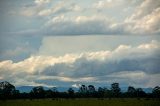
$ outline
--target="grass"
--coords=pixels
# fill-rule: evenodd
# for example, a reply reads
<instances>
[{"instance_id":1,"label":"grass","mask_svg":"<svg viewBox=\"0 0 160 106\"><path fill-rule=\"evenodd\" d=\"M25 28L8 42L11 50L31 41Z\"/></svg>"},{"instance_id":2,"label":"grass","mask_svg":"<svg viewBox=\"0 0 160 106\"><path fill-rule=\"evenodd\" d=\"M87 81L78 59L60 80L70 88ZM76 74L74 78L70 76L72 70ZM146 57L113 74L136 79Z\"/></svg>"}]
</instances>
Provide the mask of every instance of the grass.
<instances>
[{"instance_id":1,"label":"grass","mask_svg":"<svg viewBox=\"0 0 160 106\"><path fill-rule=\"evenodd\" d=\"M56 100L48 99L26 100L12 100L0 101L0 106L160 106L160 100L150 99L143 99L137 100L139 99L124 98L126 99L118 98L120 99L117 98L113 99L102 99L104 100L96 99L74 99L76 100L68 99L62 99Z\"/></svg>"}]
</instances>

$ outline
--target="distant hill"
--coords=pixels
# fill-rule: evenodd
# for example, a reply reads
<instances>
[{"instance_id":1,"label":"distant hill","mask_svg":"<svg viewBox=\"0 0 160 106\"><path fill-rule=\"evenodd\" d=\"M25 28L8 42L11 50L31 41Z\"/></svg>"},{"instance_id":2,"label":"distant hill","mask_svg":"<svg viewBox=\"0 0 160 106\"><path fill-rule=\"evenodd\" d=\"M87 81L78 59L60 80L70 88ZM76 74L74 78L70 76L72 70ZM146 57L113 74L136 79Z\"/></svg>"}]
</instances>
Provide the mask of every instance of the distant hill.
<instances>
[{"instance_id":1,"label":"distant hill","mask_svg":"<svg viewBox=\"0 0 160 106\"><path fill-rule=\"evenodd\" d=\"M20 86L15 88L20 91L22 94L22 92L26 92L27 93L31 91L34 86Z\"/></svg>"},{"instance_id":2,"label":"distant hill","mask_svg":"<svg viewBox=\"0 0 160 106\"><path fill-rule=\"evenodd\" d=\"M20 86L15 88L21 92L21 93L24 92L28 93L36 86ZM68 87L57 87L57 90L60 92L64 92L68 90L70 88ZM78 88L72 87L74 91L78 91ZM51 89L53 88L45 87L43 88L46 90Z\"/></svg>"},{"instance_id":3,"label":"distant hill","mask_svg":"<svg viewBox=\"0 0 160 106\"><path fill-rule=\"evenodd\" d=\"M143 88L143 90L147 93L152 93L153 88Z\"/></svg>"}]
</instances>

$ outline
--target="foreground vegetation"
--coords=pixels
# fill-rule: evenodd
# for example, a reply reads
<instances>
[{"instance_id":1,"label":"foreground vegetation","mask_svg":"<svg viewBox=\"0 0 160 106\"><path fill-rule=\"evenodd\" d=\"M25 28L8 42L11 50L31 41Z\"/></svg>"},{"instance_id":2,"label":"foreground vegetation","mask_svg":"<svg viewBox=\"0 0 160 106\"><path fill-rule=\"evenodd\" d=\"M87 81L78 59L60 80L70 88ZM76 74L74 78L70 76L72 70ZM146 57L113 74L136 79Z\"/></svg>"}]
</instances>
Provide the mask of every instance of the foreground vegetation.
<instances>
[{"instance_id":1,"label":"foreground vegetation","mask_svg":"<svg viewBox=\"0 0 160 106\"><path fill-rule=\"evenodd\" d=\"M160 106L160 100L156 99L147 99L143 98L139 99L135 98L120 98L104 99L88 98L82 98L80 99L60 99L56 100L50 99L42 99L28 100L30 99L24 100L8 100L2 101L1 99L0 103L0 106Z\"/></svg>"},{"instance_id":2,"label":"foreground vegetation","mask_svg":"<svg viewBox=\"0 0 160 106\"><path fill-rule=\"evenodd\" d=\"M0 106L53 106L103 106L160 106L160 87L158 86L157 86L153 89L152 93L148 93L144 92L142 88L134 88L133 86L129 86L127 92L121 92L121 88L119 87L119 83L115 83L111 84L111 88L100 87L97 89L92 85L81 85L78 92L77 90L76 92L71 88L70 88L65 92L60 92L55 88L51 88L53 89L46 90L41 86L34 87L29 93L24 92L22 93L15 89L15 86L6 81L4 82L0 82Z\"/></svg>"}]
</instances>

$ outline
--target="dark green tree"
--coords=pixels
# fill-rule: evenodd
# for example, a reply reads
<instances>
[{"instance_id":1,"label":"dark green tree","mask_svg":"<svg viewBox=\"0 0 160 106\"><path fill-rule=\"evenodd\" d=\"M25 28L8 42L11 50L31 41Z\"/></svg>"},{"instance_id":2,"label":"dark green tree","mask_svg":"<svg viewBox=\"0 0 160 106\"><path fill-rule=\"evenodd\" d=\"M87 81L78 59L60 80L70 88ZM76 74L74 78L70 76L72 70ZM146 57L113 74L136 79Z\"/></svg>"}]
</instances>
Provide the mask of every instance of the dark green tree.
<instances>
[{"instance_id":1,"label":"dark green tree","mask_svg":"<svg viewBox=\"0 0 160 106\"><path fill-rule=\"evenodd\" d=\"M86 93L87 91L87 87L85 85L81 85L80 89L78 90L82 93Z\"/></svg>"},{"instance_id":2,"label":"dark green tree","mask_svg":"<svg viewBox=\"0 0 160 106\"><path fill-rule=\"evenodd\" d=\"M91 97L95 97L96 95L96 90L94 86L93 85L89 85L88 88L88 96Z\"/></svg>"},{"instance_id":3,"label":"dark green tree","mask_svg":"<svg viewBox=\"0 0 160 106\"><path fill-rule=\"evenodd\" d=\"M60 92L58 92L57 87L54 87L51 89L53 93L52 94L53 99L59 97L60 96Z\"/></svg>"},{"instance_id":4,"label":"dark green tree","mask_svg":"<svg viewBox=\"0 0 160 106\"><path fill-rule=\"evenodd\" d=\"M103 98L105 93L105 89L101 87L99 87L98 90L98 96L99 98Z\"/></svg>"},{"instance_id":5,"label":"dark green tree","mask_svg":"<svg viewBox=\"0 0 160 106\"><path fill-rule=\"evenodd\" d=\"M111 98L112 96L112 91L106 88L102 88L104 89L104 97L106 97Z\"/></svg>"},{"instance_id":6,"label":"dark green tree","mask_svg":"<svg viewBox=\"0 0 160 106\"><path fill-rule=\"evenodd\" d=\"M136 95L136 89L134 87L130 86L129 85L127 92L127 96L130 97L135 97Z\"/></svg>"},{"instance_id":7,"label":"dark green tree","mask_svg":"<svg viewBox=\"0 0 160 106\"><path fill-rule=\"evenodd\" d=\"M142 88L137 88L136 91L136 96L139 97L145 97L146 95L146 94L143 90Z\"/></svg>"},{"instance_id":8,"label":"dark green tree","mask_svg":"<svg viewBox=\"0 0 160 106\"><path fill-rule=\"evenodd\" d=\"M111 89L113 97L119 97L120 96L120 92L121 90L119 86L119 83L115 83L111 84Z\"/></svg>"},{"instance_id":9,"label":"dark green tree","mask_svg":"<svg viewBox=\"0 0 160 106\"><path fill-rule=\"evenodd\" d=\"M88 91L91 93L94 93L95 91L95 87L93 85L89 85L88 87Z\"/></svg>"},{"instance_id":10,"label":"dark green tree","mask_svg":"<svg viewBox=\"0 0 160 106\"><path fill-rule=\"evenodd\" d=\"M81 85L79 89L79 97L88 97L88 93L87 86L83 85Z\"/></svg>"},{"instance_id":11,"label":"dark green tree","mask_svg":"<svg viewBox=\"0 0 160 106\"><path fill-rule=\"evenodd\" d=\"M158 86L154 87L154 89L152 91L153 97L160 98L160 87Z\"/></svg>"},{"instance_id":12,"label":"dark green tree","mask_svg":"<svg viewBox=\"0 0 160 106\"><path fill-rule=\"evenodd\" d=\"M42 86L36 86L38 87L34 87L31 92L31 95L35 97L36 98L44 98L45 96L45 91Z\"/></svg>"},{"instance_id":13,"label":"dark green tree","mask_svg":"<svg viewBox=\"0 0 160 106\"><path fill-rule=\"evenodd\" d=\"M15 92L15 86L6 81L2 82L0 82L0 97L4 99L12 98L15 96L13 96Z\"/></svg>"},{"instance_id":14,"label":"dark green tree","mask_svg":"<svg viewBox=\"0 0 160 106\"><path fill-rule=\"evenodd\" d=\"M45 93L45 97L49 98L53 97L53 93L52 90L48 89L50 90L46 90Z\"/></svg>"},{"instance_id":15,"label":"dark green tree","mask_svg":"<svg viewBox=\"0 0 160 106\"><path fill-rule=\"evenodd\" d=\"M71 88L69 88L68 91L69 97L73 98L74 96L74 90Z\"/></svg>"}]
</instances>

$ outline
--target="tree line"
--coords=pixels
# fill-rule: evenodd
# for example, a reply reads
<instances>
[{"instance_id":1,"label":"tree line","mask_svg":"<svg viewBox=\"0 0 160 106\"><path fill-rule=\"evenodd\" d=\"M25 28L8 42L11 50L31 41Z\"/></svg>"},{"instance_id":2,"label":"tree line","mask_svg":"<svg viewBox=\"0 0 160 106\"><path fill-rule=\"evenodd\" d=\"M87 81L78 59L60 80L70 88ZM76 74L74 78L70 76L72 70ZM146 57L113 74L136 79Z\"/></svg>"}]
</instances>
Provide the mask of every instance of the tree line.
<instances>
[{"instance_id":1,"label":"tree line","mask_svg":"<svg viewBox=\"0 0 160 106\"><path fill-rule=\"evenodd\" d=\"M22 93L21 94L19 90L16 90L15 86L6 81L2 82L0 82L0 98L1 100L12 99L32 99L49 98L55 99L62 98L66 98L66 99L70 98L74 99L75 98L102 98L100 99L107 98L160 98L160 87L158 86L154 87L152 91L152 93L148 93L144 92L142 88L134 88L133 86L129 86L127 91L126 92L122 92L120 86L119 88L119 83L115 83L111 84L111 88L109 89L105 87L100 87L96 90L94 86L93 85L85 86L87 85L82 85L80 86L78 91L75 92L73 88L69 88L66 92L59 92L56 87L52 88L53 89L43 90L45 89L41 86L34 87L29 93L24 92Z\"/></svg>"}]
</instances>

